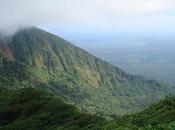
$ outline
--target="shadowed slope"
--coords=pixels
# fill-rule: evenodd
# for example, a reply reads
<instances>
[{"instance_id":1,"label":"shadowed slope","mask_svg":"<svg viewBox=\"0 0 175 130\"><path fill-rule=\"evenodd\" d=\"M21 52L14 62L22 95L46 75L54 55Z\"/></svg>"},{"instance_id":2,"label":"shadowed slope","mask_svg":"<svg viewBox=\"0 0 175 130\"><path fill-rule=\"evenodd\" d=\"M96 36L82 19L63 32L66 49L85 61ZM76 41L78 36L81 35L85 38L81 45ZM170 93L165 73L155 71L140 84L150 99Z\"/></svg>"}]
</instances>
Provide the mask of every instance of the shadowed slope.
<instances>
[{"instance_id":1,"label":"shadowed slope","mask_svg":"<svg viewBox=\"0 0 175 130\"><path fill-rule=\"evenodd\" d=\"M76 129L80 130L95 129L97 128L103 123L104 119L94 116L79 113L76 108L70 105L64 103L60 100L52 95L40 90L32 89L24 89L16 90L14 91L1 88L0 89L0 105L1 103L0 110L0 129L10 129L17 130L21 129L25 130L29 129L36 130L42 129L43 130L57 130L55 129L64 130L76 130Z\"/></svg>"}]
</instances>

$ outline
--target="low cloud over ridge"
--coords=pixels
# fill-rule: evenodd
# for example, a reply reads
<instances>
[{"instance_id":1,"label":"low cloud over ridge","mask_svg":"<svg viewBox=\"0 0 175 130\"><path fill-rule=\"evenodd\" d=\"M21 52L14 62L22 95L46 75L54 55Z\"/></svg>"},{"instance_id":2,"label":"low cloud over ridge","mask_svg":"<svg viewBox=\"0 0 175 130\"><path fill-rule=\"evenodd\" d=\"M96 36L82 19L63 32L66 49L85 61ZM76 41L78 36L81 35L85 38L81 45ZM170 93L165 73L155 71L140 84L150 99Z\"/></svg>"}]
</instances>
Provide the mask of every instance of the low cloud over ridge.
<instances>
[{"instance_id":1,"label":"low cloud over ridge","mask_svg":"<svg viewBox=\"0 0 175 130\"><path fill-rule=\"evenodd\" d=\"M100 21L102 25L112 24L118 21L123 17L132 17L140 15L158 14L163 12L172 11L175 6L175 1L173 0L121 0L107 0L109 1L103 0L0 0L0 31L7 33L12 33L19 28L26 26L34 26L56 24L60 25L65 24L73 25L82 24L87 24L91 25L97 24L97 26Z\"/></svg>"}]
</instances>

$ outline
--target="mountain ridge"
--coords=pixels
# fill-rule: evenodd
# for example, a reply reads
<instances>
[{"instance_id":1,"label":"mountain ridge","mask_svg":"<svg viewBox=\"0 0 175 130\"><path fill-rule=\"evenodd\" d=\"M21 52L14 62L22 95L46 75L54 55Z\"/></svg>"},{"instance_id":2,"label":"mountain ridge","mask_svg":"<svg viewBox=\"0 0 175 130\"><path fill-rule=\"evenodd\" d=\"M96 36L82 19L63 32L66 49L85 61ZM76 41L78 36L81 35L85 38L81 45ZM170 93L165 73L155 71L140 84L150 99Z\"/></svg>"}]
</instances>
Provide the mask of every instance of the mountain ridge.
<instances>
[{"instance_id":1,"label":"mountain ridge","mask_svg":"<svg viewBox=\"0 0 175 130\"><path fill-rule=\"evenodd\" d=\"M16 61L28 67L32 73L31 80L31 86L38 86L59 95L61 95L67 99L64 99L68 102L74 105L83 111L94 114L95 113L106 115L121 114L121 115L136 112L141 110L147 106L151 103L155 102L171 93L175 91L173 86L167 85L169 84L160 83L155 80L145 80L143 77L130 75L118 68L92 55L80 48L75 46L64 39L42 30L34 27L22 30L16 33L13 37L7 38L4 42L0 42L0 50L4 50L2 46L5 46L12 56L7 53L3 51L0 51L1 54L14 62Z\"/></svg>"}]
</instances>

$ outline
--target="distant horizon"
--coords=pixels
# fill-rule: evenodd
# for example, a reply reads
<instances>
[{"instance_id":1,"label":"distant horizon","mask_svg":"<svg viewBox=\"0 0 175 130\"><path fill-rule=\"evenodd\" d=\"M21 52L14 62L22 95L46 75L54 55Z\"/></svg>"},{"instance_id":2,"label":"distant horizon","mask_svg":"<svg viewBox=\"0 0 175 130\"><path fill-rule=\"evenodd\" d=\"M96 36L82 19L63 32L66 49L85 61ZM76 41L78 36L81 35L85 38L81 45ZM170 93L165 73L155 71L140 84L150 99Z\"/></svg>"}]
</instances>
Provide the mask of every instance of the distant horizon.
<instances>
[{"instance_id":1,"label":"distant horizon","mask_svg":"<svg viewBox=\"0 0 175 130\"><path fill-rule=\"evenodd\" d=\"M82 32L66 31L62 31L55 29L44 28L39 26L39 28L43 29L44 30L54 34L63 38L71 42L76 45L84 48L85 50L85 47L105 47L112 44L117 44L116 41L120 39L125 41L130 40L127 38L131 38L132 40L134 37L137 42L142 39L147 39L149 40L150 38L158 40L157 39L171 38L170 40L175 37L175 32L163 32L165 33L158 32L160 33L152 32ZM132 44L132 42L128 41L129 44ZM93 44L95 43L96 45ZM106 45L104 44L107 43ZM94 45L91 45L92 44Z\"/></svg>"}]
</instances>

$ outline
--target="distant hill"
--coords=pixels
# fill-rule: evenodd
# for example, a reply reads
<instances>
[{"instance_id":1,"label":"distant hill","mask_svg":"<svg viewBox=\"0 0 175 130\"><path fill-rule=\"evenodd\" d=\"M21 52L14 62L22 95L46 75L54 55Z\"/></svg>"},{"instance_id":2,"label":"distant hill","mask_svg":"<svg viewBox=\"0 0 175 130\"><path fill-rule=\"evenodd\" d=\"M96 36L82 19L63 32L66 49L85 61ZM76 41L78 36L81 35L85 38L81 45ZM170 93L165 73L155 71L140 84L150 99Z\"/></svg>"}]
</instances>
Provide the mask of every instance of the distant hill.
<instances>
[{"instance_id":1,"label":"distant hill","mask_svg":"<svg viewBox=\"0 0 175 130\"><path fill-rule=\"evenodd\" d=\"M42 88L55 94L65 101L74 105L84 112L106 116L116 115L120 115L137 112L148 106L148 105L161 99L170 94L175 92L174 87L164 83L160 83L155 80L145 80L143 77L130 75L118 68L100 59L95 57L82 49L77 47L65 40L59 37L34 27L33 28L25 29L18 32L13 36L4 38L0 40L0 52L1 56L0 73L0 84L13 88L24 87L33 87Z\"/></svg>"}]
</instances>

